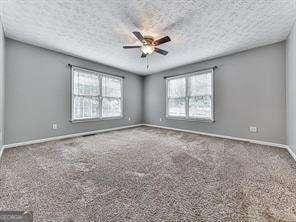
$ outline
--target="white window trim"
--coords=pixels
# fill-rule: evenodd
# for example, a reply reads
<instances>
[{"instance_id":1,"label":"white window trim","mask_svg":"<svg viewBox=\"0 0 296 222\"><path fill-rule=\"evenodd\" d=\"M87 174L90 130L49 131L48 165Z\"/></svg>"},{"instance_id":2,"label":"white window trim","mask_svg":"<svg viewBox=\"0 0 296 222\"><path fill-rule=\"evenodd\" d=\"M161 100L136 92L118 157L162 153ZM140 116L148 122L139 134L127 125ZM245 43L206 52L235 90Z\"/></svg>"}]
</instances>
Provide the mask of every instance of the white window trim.
<instances>
[{"instance_id":1,"label":"white window trim","mask_svg":"<svg viewBox=\"0 0 296 222\"><path fill-rule=\"evenodd\" d=\"M124 89L123 91L124 85L124 78L110 74L102 73L82 68L81 67L71 66L70 72L71 74L71 84L70 91L71 89L70 95L71 99L70 112L70 122L74 123L85 122L100 121L109 120L113 120L122 119L124 115L123 116L124 110ZM82 71L100 76L99 81L100 88L99 103L99 109L100 107L99 114L100 118L89 118L75 119L73 118L74 102L74 94L73 96L74 88L74 74L73 70L82 70ZM105 76L109 76L113 78L119 79L121 82L121 112L120 116L108 117L102 117L102 98L103 100L102 91L102 77Z\"/></svg>"},{"instance_id":2,"label":"white window trim","mask_svg":"<svg viewBox=\"0 0 296 222\"><path fill-rule=\"evenodd\" d=\"M215 118L214 111L215 107L214 106L215 97L214 90L214 69L209 69L205 70L199 71L183 74L184 75L178 75L171 77L167 77L165 80L165 85L166 91L165 95L166 99L165 110L165 115L167 119L178 120L194 121L207 122L215 122ZM212 93L211 108L211 118L209 118L189 117L188 111L189 113L189 98L188 94L189 90L189 85L188 80L190 76L205 74L207 73L211 73L211 78L212 82L211 86ZM168 81L174 79L183 78L181 77L185 77L186 81L186 100L185 109L186 115L185 117L179 116L172 116L168 114Z\"/></svg>"}]
</instances>

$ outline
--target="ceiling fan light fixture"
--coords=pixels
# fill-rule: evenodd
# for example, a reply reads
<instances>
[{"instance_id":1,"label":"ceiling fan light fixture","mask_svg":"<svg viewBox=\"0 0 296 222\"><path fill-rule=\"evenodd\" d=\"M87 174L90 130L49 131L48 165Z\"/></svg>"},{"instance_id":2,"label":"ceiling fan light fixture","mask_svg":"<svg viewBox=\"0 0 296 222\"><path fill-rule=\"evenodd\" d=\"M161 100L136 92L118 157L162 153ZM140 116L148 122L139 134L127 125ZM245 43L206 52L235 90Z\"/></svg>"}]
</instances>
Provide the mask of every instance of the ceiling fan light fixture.
<instances>
[{"instance_id":1,"label":"ceiling fan light fixture","mask_svg":"<svg viewBox=\"0 0 296 222\"><path fill-rule=\"evenodd\" d=\"M158 48L159 45L169 42L171 40L169 36L166 36L156 40L151 36L143 36L140 32L136 31L135 31L133 32L132 32L137 39L142 43L142 45L128 46L123 46L124 49L127 49L140 48L140 49L142 53L141 58L146 58L146 56L155 52L165 56L166 55L168 54L168 51Z\"/></svg>"},{"instance_id":2,"label":"ceiling fan light fixture","mask_svg":"<svg viewBox=\"0 0 296 222\"><path fill-rule=\"evenodd\" d=\"M154 46L146 44L145 44L141 47L141 51L145 54L149 54L153 53L154 49Z\"/></svg>"}]
</instances>

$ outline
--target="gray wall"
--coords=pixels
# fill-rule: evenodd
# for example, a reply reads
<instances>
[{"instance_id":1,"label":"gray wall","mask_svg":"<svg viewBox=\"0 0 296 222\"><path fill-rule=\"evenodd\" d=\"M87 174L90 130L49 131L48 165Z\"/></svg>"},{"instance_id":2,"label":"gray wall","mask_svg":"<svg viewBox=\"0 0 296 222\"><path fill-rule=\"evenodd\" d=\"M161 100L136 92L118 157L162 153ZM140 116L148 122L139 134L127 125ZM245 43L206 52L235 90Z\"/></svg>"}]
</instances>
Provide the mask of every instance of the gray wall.
<instances>
[{"instance_id":1,"label":"gray wall","mask_svg":"<svg viewBox=\"0 0 296 222\"><path fill-rule=\"evenodd\" d=\"M96 63L76 58L52 51L19 42L10 39L6 39L6 77L5 82L6 86L5 107L5 144L13 143L56 136L81 132L122 126L141 123L142 121L142 104L143 98L142 94L143 82L143 78L137 75L126 72ZM120 120L108 120L91 122L75 123L70 123L70 71L67 66L68 63L113 74L121 75L125 76L124 83L124 118ZM59 130L53 130L51 124L55 122L59 124ZM129 116L132 120L128 121Z\"/></svg>"},{"instance_id":2,"label":"gray wall","mask_svg":"<svg viewBox=\"0 0 296 222\"><path fill-rule=\"evenodd\" d=\"M290 147L296 155L296 101L295 97L296 93L296 26L294 23L294 27L293 27L287 40L287 95L287 142Z\"/></svg>"},{"instance_id":3,"label":"gray wall","mask_svg":"<svg viewBox=\"0 0 296 222\"><path fill-rule=\"evenodd\" d=\"M231 136L272 142L286 144L286 129L285 74L285 41L272 45L258 48L204 62L189 65L152 75L146 77L144 83L144 120L146 123L165 126ZM209 123L194 121L173 120L165 119L165 82L162 76L184 73L216 65L219 67L214 74L215 88L215 123ZM249 126L256 126L260 129L258 133L249 133ZM163 117L163 121L159 120Z\"/></svg>"},{"instance_id":4,"label":"gray wall","mask_svg":"<svg viewBox=\"0 0 296 222\"><path fill-rule=\"evenodd\" d=\"M279 43L200 63L192 64L149 76L144 78L137 75L99 64L12 40L6 39L5 50L6 48L5 109L5 144L88 131L141 123L143 119L147 123L224 135L286 144L286 116L285 65L286 61L285 42ZM124 119L118 120L109 120L94 122L70 123L70 75L69 68L65 65L69 63L114 74L124 75L126 77L124 83ZM215 123L193 121L171 120L165 119L165 83L163 76L184 73L215 65L219 67L215 72ZM249 126L256 126L260 129L258 133L249 133ZM59 123L59 130L53 130L51 123ZM130 115L133 121L127 121ZM163 121L158 120L163 117Z\"/></svg>"},{"instance_id":5,"label":"gray wall","mask_svg":"<svg viewBox=\"0 0 296 222\"><path fill-rule=\"evenodd\" d=\"M4 134L4 56L5 58L4 53L5 41L4 34L1 21L0 19L0 155L1 157L2 146L3 148Z\"/></svg>"}]
</instances>

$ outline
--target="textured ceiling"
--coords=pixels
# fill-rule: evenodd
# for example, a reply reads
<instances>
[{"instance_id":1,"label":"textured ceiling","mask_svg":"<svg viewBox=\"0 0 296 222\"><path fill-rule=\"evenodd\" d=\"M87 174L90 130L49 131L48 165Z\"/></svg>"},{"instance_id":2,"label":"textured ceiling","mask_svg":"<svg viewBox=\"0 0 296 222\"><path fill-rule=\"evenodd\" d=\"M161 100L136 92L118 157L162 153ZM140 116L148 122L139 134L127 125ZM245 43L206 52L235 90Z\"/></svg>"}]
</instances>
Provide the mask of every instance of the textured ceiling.
<instances>
[{"instance_id":1,"label":"textured ceiling","mask_svg":"<svg viewBox=\"0 0 296 222\"><path fill-rule=\"evenodd\" d=\"M149 74L182 65L236 52L247 49L280 41L286 38L296 17L296 0L163 0L36 0L0 0L1 8L1 16L6 36L15 39L51 49L64 52L140 74ZM150 64L150 70L145 69L146 59L140 58L140 51L136 49L124 50L121 46L126 45L139 44L131 32L137 30L157 38L168 34L172 41L159 47L170 52L165 56L153 53L148 59Z\"/></svg>"}]
</instances>

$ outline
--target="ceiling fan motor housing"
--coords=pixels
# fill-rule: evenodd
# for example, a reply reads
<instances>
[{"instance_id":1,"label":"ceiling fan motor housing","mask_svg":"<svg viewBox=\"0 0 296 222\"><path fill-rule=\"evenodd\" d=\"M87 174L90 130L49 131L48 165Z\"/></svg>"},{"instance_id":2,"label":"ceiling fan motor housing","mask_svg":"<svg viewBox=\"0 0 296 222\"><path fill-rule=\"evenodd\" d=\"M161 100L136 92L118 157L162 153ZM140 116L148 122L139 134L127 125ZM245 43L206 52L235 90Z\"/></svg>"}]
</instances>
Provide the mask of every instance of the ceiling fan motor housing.
<instances>
[{"instance_id":1,"label":"ceiling fan motor housing","mask_svg":"<svg viewBox=\"0 0 296 222\"><path fill-rule=\"evenodd\" d=\"M143 44L147 43L145 44L152 45L154 41L154 38L151 36L144 36L145 43L144 41L143 40Z\"/></svg>"}]
</instances>

